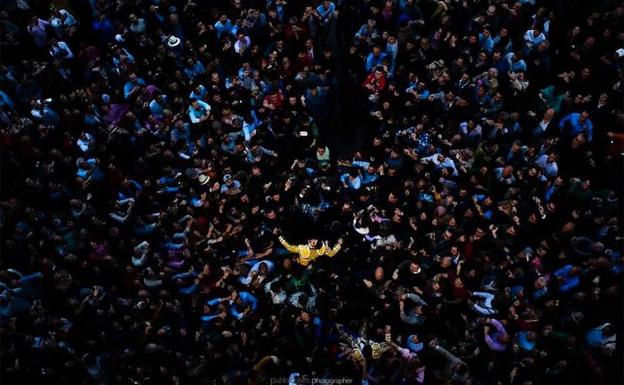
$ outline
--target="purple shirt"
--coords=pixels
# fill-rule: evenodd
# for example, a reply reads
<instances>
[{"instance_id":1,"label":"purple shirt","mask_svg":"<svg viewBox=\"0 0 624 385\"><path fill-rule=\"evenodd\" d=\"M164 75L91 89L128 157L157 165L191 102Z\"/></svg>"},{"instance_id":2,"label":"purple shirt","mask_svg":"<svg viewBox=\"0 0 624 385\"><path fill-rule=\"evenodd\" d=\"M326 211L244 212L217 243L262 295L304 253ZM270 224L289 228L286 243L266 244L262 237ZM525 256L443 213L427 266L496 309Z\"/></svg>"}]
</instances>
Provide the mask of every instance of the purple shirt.
<instances>
[{"instance_id":1,"label":"purple shirt","mask_svg":"<svg viewBox=\"0 0 624 385\"><path fill-rule=\"evenodd\" d=\"M50 24L49 22L41 19L39 19L35 25L29 25L27 29L29 33L33 36L35 43L39 48L45 47L47 44L47 33L46 29Z\"/></svg>"},{"instance_id":2,"label":"purple shirt","mask_svg":"<svg viewBox=\"0 0 624 385\"><path fill-rule=\"evenodd\" d=\"M489 322L497 331L493 333L489 333L485 335L485 340L489 348L494 351L501 352L506 350L506 344L499 342L499 337L503 335L508 335L502 323L497 320L493 319Z\"/></svg>"}]
</instances>

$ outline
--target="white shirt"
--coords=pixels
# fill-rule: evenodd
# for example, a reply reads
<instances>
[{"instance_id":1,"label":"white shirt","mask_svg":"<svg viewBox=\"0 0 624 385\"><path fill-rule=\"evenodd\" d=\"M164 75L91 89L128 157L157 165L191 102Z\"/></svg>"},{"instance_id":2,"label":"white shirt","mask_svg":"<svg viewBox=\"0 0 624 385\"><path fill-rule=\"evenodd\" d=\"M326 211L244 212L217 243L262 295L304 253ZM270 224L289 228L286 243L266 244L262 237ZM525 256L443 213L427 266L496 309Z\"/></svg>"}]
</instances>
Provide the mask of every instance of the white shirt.
<instances>
[{"instance_id":1,"label":"white shirt","mask_svg":"<svg viewBox=\"0 0 624 385\"><path fill-rule=\"evenodd\" d=\"M79 147L83 152L87 152L89 150L89 146L92 141L93 141L93 137L91 134L87 133L85 133L86 139L79 138L77 141L77 144Z\"/></svg>"},{"instance_id":2,"label":"white shirt","mask_svg":"<svg viewBox=\"0 0 624 385\"><path fill-rule=\"evenodd\" d=\"M56 45L57 46L52 46L50 50L51 55L54 56L60 52L65 50L66 54L65 59L71 59L74 57L73 53L69 47L66 43L62 41L58 41Z\"/></svg>"},{"instance_id":3,"label":"white shirt","mask_svg":"<svg viewBox=\"0 0 624 385\"><path fill-rule=\"evenodd\" d=\"M539 127L541 128L542 132L544 132L546 131L548 126L552 120L547 121L543 120L541 122L540 120Z\"/></svg>"},{"instance_id":4,"label":"white shirt","mask_svg":"<svg viewBox=\"0 0 624 385\"><path fill-rule=\"evenodd\" d=\"M287 298L287 294L282 290L278 292L273 292L270 288L272 283L276 282L280 278L275 278L273 281L269 282L264 285L264 291L270 295L271 295L272 303L276 305L285 303L285 302Z\"/></svg>"},{"instance_id":5,"label":"white shirt","mask_svg":"<svg viewBox=\"0 0 624 385\"><path fill-rule=\"evenodd\" d=\"M241 52L241 48L243 44L247 47L245 48L249 48L251 44L251 39L247 36L245 36L243 40L245 41L242 44L240 40L237 40L234 45L234 48L236 53L240 53Z\"/></svg>"},{"instance_id":6,"label":"white shirt","mask_svg":"<svg viewBox=\"0 0 624 385\"><path fill-rule=\"evenodd\" d=\"M460 124L460 130L464 135L471 136L480 136L482 133L482 127L478 124L469 131L468 130L468 124L467 122L463 122L461 123Z\"/></svg>"},{"instance_id":7,"label":"white shirt","mask_svg":"<svg viewBox=\"0 0 624 385\"><path fill-rule=\"evenodd\" d=\"M265 261L260 261L256 262L250 270L247 276L248 277L240 277L239 280L242 284L247 285L251 284L252 278L252 272L257 273L259 272L260 266L261 264L265 264L266 268L267 266L267 271L270 272L274 270L274 264L272 261L268 260L263 260Z\"/></svg>"},{"instance_id":8,"label":"white shirt","mask_svg":"<svg viewBox=\"0 0 624 385\"><path fill-rule=\"evenodd\" d=\"M438 158L439 154L435 154L433 155L422 159L432 162L438 168L445 168L449 167L453 169L453 175L458 175L458 173L455 164L452 159L448 158L450 157L445 157L445 160L441 162Z\"/></svg>"},{"instance_id":9,"label":"white shirt","mask_svg":"<svg viewBox=\"0 0 624 385\"><path fill-rule=\"evenodd\" d=\"M544 154L536 161L536 164L540 166L545 174L549 177L556 177L558 173L558 166L556 162L548 162L548 155Z\"/></svg>"},{"instance_id":10,"label":"white shirt","mask_svg":"<svg viewBox=\"0 0 624 385\"><path fill-rule=\"evenodd\" d=\"M527 47L529 48L533 48L545 41L546 39L545 34L541 33L537 36L534 35L534 29L533 31L532 29L527 31L524 35L524 39Z\"/></svg>"}]
</instances>

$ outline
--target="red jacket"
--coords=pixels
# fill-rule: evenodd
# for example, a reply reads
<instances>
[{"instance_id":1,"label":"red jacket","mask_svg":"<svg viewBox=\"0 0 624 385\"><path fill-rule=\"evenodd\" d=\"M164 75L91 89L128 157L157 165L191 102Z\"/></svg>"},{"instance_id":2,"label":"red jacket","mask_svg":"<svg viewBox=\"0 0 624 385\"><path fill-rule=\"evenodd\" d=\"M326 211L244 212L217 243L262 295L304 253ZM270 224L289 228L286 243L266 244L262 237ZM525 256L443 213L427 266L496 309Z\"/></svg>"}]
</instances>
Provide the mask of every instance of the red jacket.
<instances>
[{"instance_id":1,"label":"red jacket","mask_svg":"<svg viewBox=\"0 0 624 385\"><path fill-rule=\"evenodd\" d=\"M372 74L369 74L363 83L363 87L369 92L372 93L381 92L386 86L386 80L385 75L380 76L382 77L376 78L374 72L370 73ZM371 85L372 89L366 86Z\"/></svg>"}]
</instances>

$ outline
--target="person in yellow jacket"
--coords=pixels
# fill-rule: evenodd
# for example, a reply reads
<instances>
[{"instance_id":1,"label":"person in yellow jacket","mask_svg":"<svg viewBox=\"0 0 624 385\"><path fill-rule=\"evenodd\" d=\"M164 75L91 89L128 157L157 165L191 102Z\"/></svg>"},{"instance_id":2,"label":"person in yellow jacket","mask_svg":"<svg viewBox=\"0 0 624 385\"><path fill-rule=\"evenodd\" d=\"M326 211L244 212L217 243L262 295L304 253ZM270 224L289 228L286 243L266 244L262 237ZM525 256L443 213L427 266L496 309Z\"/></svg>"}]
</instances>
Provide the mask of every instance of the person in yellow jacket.
<instances>
[{"instance_id":1,"label":"person in yellow jacket","mask_svg":"<svg viewBox=\"0 0 624 385\"><path fill-rule=\"evenodd\" d=\"M318 247L318 239L309 239L306 244L294 245L288 243L283 236L279 236L279 241L289 252L298 254L294 261L303 266L308 266L313 261L320 256L325 255L329 257L332 257L340 251L343 240L338 238L337 244L331 249L326 241L321 243L320 247Z\"/></svg>"}]
</instances>

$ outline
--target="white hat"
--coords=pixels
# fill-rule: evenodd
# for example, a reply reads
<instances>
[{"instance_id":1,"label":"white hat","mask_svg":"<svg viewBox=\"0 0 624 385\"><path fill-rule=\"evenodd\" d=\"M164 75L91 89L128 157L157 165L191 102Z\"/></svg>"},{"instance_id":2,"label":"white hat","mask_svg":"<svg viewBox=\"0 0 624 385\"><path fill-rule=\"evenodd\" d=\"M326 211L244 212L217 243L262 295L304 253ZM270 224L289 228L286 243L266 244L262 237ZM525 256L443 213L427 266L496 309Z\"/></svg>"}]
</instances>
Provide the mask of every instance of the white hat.
<instances>
[{"instance_id":1,"label":"white hat","mask_svg":"<svg viewBox=\"0 0 624 385\"><path fill-rule=\"evenodd\" d=\"M354 225L354 228L358 234L364 235L368 235L370 231L368 227L361 227L363 228L355 227Z\"/></svg>"},{"instance_id":2,"label":"white hat","mask_svg":"<svg viewBox=\"0 0 624 385\"><path fill-rule=\"evenodd\" d=\"M124 42L125 40L125 38L120 34L116 34L115 36L115 40L120 43Z\"/></svg>"},{"instance_id":3,"label":"white hat","mask_svg":"<svg viewBox=\"0 0 624 385\"><path fill-rule=\"evenodd\" d=\"M210 180L211 179L210 177L203 174L201 174L198 176L198 180L201 185L203 185L207 184Z\"/></svg>"},{"instance_id":4,"label":"white hat","mask_svg":"<svg viewBox=\"0 0 624 385\"><path fill-rule=\"evenodd\" d=\"M619 48L621 49L617 49L615 52L620 58L624 56L624 48Z\"/></svg>"},{"instance_id":5,"label":"white hat","mask_svg":"<svg viewBox=\"0 0 624 385\"><path fill-rule=\"evenodd\" d=\"M171 48L174 48L181 44L181 40L175 36L174 37L173 35L169 37L167 41L167 45Z\"/></svg>"}]
</instances>

